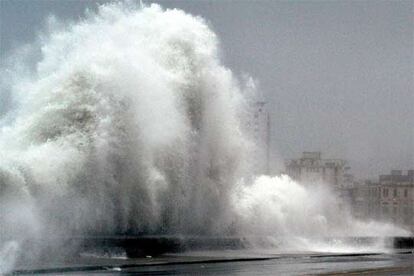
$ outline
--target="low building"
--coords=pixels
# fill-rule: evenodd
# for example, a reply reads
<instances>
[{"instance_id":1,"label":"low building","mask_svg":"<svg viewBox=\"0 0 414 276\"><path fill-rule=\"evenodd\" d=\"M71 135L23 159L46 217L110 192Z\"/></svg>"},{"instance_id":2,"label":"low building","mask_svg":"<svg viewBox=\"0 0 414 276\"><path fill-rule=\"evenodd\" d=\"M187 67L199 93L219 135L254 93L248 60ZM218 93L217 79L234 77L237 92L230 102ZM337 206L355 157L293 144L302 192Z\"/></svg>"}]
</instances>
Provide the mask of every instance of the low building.
<instances>
[{"instance_id":1,"label":"low building","mask_svg":"<svg viewBox=\"0 0 414 276\"><path fill-rule=\"evenodd\" d=\"M380 219L380 188L378 183L373 182L369 181L365 181L365 183L361 184L357 183L350 188L351 192L350 200L349 201L353 211L354 216L357 218L366 220L367 219Z\"/></svg>"},{"instance_id":2,"label":"low building","mask_svg":"<svg viewBox=\"0 0 414 276\"><path fill-rule=\"evenodd\" d=\"M414 231L414 170L410 170L404 175L401 170L394 170L388 175L381 175L379 178L379 188L381 211L381 218L401 225L409 226L412 231Z\"/></svg>"},{"instance_id":3,"label":"low building","mask_svg":"<svg viewBox=\"0 0 414 276\"><path fill-rule=\"evenodd\" d=\"M393 170L389 175L380 175L378 182L367 181L362 185L358 185L352 188L353 192L351 204L353 208L354 214L357 218L364 219L375 219L393 223L404 227L414 232L414 170L409 170L406 175L400 170Z\"/></svg>"}]
</instances>

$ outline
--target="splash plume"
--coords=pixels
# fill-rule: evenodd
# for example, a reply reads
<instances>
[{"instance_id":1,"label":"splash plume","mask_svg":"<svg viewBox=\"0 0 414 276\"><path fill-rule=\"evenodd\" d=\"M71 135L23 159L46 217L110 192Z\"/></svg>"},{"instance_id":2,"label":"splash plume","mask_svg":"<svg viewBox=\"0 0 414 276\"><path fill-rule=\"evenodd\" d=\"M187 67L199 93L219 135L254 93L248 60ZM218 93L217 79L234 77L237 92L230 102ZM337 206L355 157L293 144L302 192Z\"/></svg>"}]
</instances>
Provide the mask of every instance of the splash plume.
<instances>
[{"instance_id":1,"label":"splash plume","mask_svg":"<svg viewBox=\"0 0 414 276\"><path fill-rule=\"evenodd\" d=\"M138 10L117 4L100 7L98 14L90 17L83 22L51 32L42 47L42 59L36 66L36 74L32 81L14 87L21 98L18 113L12 125L2 129L1 141L2 157L0 168L3 176L2 189L14 189L19 200L35 200L36 212L57 214L43 218L45 224L60 225L67 229L108 233L191 232L197 233L215 231L226 204L226 196L237 175L244 142L236 115L242 100L238 86L230 71L220 64L217 52L217 39L201 18L193 17L177 10L164 11L157 5Z\"/></svg>"},{"instance_id":2,"label":"splash plume","mask_svg":"<svg viewBox=\"0 0 414 276\"><path fill-rule=\"evenodd\" d=\"M79 23L63 24L51 19L47 30L40 39L38 48L27 49L27 57L39 50L41 57L35 62L23 61L13 67L26 69L12 71L13 78L7 81L17 105L7 119L0 123L0 215L2 251L17 251L17 246L12 241L20 242L37 236L97 234L157 234L234 235L251 231L279 234L282 228L299 228L291 218L275 220L270 224L262 215L281 216L273 211L285 203L263 200L259 186L269 190L268 196L287 193L292 188L301 190L299 194L307 193L285 177L274 185L259 179L256 183L239 186L243 177L248 176L250 144L242 123L248 100L244 95L243 86L219 60L218 39L202 18L189 15L179 10L164 10L158 5L140 8L127 4L116 3L100 6L97 13L90 13ZM292 210L291 215L296 216L301 208L288 203L284 208ZM309 232L303 224L300 232L294 231L294 235L305 235ZM252 223L260 223L260 229L247 228ZM290 185L285 189L278 190L282 181ZM316 226L310 232L330 229ZM253 209L263 210L258 214L250 211Z\"/></svg>"}]
</instances>

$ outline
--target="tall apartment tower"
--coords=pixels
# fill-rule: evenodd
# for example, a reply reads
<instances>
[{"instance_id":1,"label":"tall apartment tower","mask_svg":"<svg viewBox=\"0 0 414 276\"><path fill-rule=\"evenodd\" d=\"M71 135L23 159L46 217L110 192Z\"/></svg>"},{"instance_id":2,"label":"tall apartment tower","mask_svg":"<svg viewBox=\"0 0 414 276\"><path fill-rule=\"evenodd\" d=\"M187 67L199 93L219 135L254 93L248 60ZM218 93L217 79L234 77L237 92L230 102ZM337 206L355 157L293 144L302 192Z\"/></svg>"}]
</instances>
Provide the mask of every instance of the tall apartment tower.
<instances>
[{"instance_id":1,"label":"tall apartment tower","mask_svg":"<svg viewBox=\"0 0 414 276\"><path fill-rule=\"evenodd\" d=\"M252 110L252 118L249 124L249 127L251 130L253 141L255 144L254 150L252 158L253 171L255 175L265 174L269 174L269 165L270 143L270 118L267 103L263 101L255 101Z\"/></svg>"}]
</instances>

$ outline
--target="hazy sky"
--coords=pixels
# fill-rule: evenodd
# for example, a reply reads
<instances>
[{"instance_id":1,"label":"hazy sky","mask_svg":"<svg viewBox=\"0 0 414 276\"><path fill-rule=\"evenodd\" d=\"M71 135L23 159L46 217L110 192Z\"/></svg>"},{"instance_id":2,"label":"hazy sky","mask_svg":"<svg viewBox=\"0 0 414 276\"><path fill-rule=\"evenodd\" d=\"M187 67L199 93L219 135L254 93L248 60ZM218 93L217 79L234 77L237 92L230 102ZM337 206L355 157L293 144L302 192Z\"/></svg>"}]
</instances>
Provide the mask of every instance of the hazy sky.
<instances>
[{"instance_id":1,"label":"hazy sky","mask_svg":"<svg viewBox=\"0 0 414 276\"><path fill-rule=\"evenodd\" d=\"M356 175L374 177L389 170L414 168L414 79L413 1L156 1L169 8L175 7L205 18L220 38L224 63L239 76L246 73L257 79L264 96L268 100L272 118L272 148L280 158L298 158L302 151L321 150L325 157L348 159ZM92 1L15 1L0 0L0 58L4 59L16 46L33 41L48 15L53 14L65 20L75 20L82 17L84 8L97 5ZM0 108L6 109L7 98L3 92L0 96Z\"/></svg>"}]
</instances>

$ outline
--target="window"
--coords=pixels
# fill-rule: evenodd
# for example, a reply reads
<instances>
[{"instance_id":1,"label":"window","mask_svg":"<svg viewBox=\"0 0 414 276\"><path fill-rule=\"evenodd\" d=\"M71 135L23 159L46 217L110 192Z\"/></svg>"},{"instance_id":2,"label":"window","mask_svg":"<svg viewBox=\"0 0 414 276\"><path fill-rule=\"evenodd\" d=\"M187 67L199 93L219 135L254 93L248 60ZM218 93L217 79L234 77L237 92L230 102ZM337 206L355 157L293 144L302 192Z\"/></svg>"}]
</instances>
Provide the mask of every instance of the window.
<instances>
[{"instance_id":1,"label":"window","mask_svg":"<svg viewBox=\"0 0 414 276\"><path fill-rule=\"evenodd\" d=\"M408 189L404 189L404 197L408 197Z\"/></svg>"},{"instance_id":2,"label":"window","mask_svg":"<svg viewBox=\"0 0 414 276\"><path fill-rule=\"evenodd\" d=\"M383 197L388 197L388 189L384 188L386 189L383 189Z\"/></svg>"},{"instance_id":3,"label":"window","mask_svg":"<svg viewBox=\"0 0 414 276\"><path fill-rule=\"evenodd\" d=\"M396 197L398 196L398 191L395 187L393 191L393 196Z\"/></svg>"}]
</instances>

